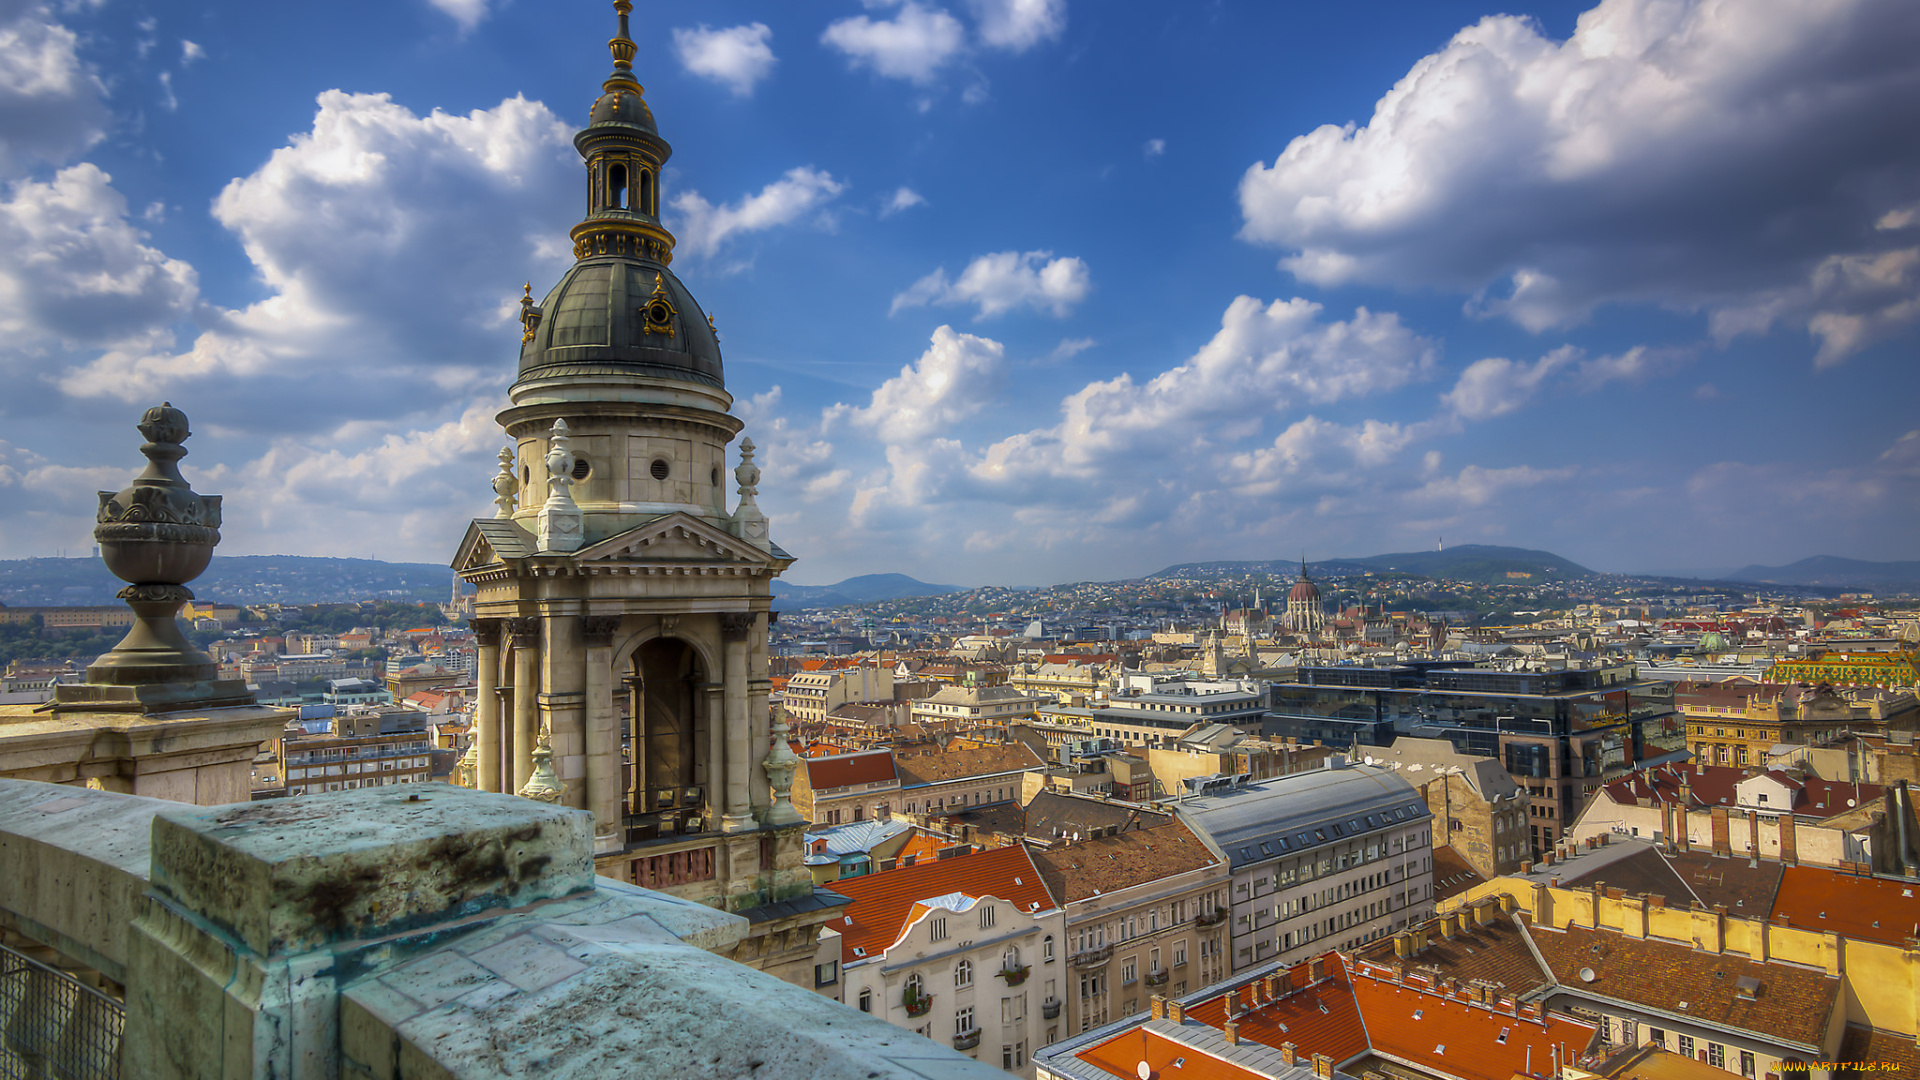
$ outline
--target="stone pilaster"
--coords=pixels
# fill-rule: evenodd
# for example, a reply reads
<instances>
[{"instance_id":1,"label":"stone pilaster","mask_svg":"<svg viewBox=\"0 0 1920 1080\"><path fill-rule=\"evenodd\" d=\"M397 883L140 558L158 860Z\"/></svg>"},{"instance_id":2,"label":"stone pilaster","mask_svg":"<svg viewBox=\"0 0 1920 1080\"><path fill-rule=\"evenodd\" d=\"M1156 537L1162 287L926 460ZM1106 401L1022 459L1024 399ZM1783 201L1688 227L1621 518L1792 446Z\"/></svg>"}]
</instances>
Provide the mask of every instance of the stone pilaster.
<instances>
[{"instance_id":1,"label":"stone pilaster","mask_svg":"<svg viewBox=\"0 0 1920 1080\"><path fill-rule=\"evenodd\" d=\"M501 621L496 619L476 619L472 623L476 644L476 700L473 715L473 730L470 735L478 749L478 777L476 785L479 790L498 792L504 790L501 771L503 746L501 705L499 692Z\"/></svg>"},{"instance_id":2,"label":"stone pilaster","mask_svg":"<svg viewBox=\"0 0 1920 1080\"><path fill-rule=\"evenodd\" d=\"M539 681L538 672L541 620L537 618L516 618L508 621L508 631L512 635L514 691L513 704L510 792L517 792L532 776L533 756L537 737Z\"/></svg>"},{"instance_id":3,"label":"stone pilaster","mask_svg":"<svg viewBox=\"0 0 1920 1080\"><path fill-rule=\"evenodd\" d=\"M619 616L589 616L581 617L581 637L584 647L586 790L586 808L594 813L596 851L619 849L621 842L623 785L622 778L618 718L613 701L612 640L622 621Z\"/></svg>"},{"instance_id":4,"label":"stone pilaster","mask_svg":"<svg viewBox=\"0 0 1920 1080\"><path fill-rule=\"evenodd\" d=\"M553 771L564 788L560 804L577 809L587 809L586 781L585 690L584 646L581 639L581 619L556 614L543 619L542 690L540 697L540 728L548 739Z\"/></svg>"},{"instance_id":5,"label":"stone pilaster","mask_svg":"<svg viewBox=\"0 0 1920 1080\"><path fill-rule=\"evenodd\" d=\"M752 769L756 765L751 750L752 725L747 713L749 672L748 668L749 646L755 619L751 612L729 612L720 614L721 635L724 643L722 715L725 731L725 764L726 810L722 823L723 830L734 831L753 828Z\"/></svg>"}]
</instances>

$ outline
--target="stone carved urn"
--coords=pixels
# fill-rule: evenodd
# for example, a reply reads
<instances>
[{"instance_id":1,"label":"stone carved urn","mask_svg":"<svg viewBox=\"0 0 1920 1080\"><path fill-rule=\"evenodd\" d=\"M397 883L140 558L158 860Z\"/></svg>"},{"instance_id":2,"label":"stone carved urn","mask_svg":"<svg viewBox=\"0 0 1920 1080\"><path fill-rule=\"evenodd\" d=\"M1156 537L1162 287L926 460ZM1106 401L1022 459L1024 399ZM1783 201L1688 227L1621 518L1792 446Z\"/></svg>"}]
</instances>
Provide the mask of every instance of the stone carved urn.
<instances>
[{"instance_id":1,"label":"stone carved urn","mask_svg":"<svg viewBox=\"0 0 1920 1080\"><path fill-rule=\"evenodd\" d=\"M108 569L129 585L116 594L134 610L135 622L120 643L87 669L87 684L62 688L55 705L150 709L162 707L215 706L255 703L242 681L217 681L217 665L183 636L176 621L178 609L194 595L185 585L205 571L220 539L221 497L196 494L180 473L177 462L188 453L181 444L190 434L187 416L169 403L146 410L137 427L147 441L141 448L149 463L124 490L100 493L94 535Z\"/></svg>"}]
</instances>

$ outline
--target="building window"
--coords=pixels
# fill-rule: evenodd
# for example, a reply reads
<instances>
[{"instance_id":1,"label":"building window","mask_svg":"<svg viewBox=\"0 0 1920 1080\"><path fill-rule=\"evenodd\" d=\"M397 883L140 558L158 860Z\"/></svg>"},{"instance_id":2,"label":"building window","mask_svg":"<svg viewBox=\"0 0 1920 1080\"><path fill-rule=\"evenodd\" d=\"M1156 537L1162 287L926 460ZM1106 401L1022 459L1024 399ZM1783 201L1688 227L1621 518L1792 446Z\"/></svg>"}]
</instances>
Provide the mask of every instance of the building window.
<instances>
[{"instance_id":1,"label":"building window","mask_svg":"<svg viewBox=\"0 0 1920 1080\"><path fill-rule=\"evenodd\" d=\"M931 920L930 929L930 939L934 941L941 941L947 939L947 920L943 917Z\"/></svg>"},{"instance_id":2,"label":"building window","mask_svg":"<svg viewBox=\"0 0 1920 1080\"><path fill-rule=\"evenodd\" d=\"M1717 1069L1725 1070L1725 1048L1723 1044L1715 1043L1709 1043L1707 1049L1707 1060L1709 1065Z\"/></svg>"},{"instance_id":3,"label":"building window","mask_svg":"<svg viewBox=\"0 0 1920 1080\"><path fill-rule=\"evenodd\" d=\"M1053 962L1055 958L1054 945L1054 939L1052 935L1046 935L1043 939L1042 952L1044 962Z\"/></svg>"},{"instance_id":4,"label":"building window","mask_svg":"<svg viewBox=\"0 0 1920 1080\"><path fill-rule=\"evenodd\" d=\"M1666 1032L1662 1029L1656 1028L1649 1028L1649 1040L1651 1045L1664 1050L1667 1046Z\"/></svg>"},{"instance_id":5,"label":"building window","mask_svg":"<svg viewBox=\"0 0 1920 1080\"><path fill-rule=\"evenodd\" d=\"M954 981L956 988L966 988L971 986L973 981L972 972L972 966L969 960L963 959L955 966Z\"/></svg>"},{"instance_id":6,"label":"building window","mask_svg":"<svg viewBox=\"0 0 1920 1080\"><path fill-rule=\"evenodd\" d=\"M974 1016L974 1010L971 1005L957 1010L955 1016L955 1035L965 1035L975 1031Z\"/></svg>"},{"instance_id":7,"label":"building window","mask_svg":"<svg viewBox=\"0 0 1920 1080\"><path fill-rule=\"evenodd\" d=\"M1742 1050L1740 1054L1740 1070L1742 1076L1750 1079L1756 1077L1756 1058L1752 1052Z\"/></svg>"},{"instance_id":8,"label":"building window","mask_svg":"<svg viewBox=\"0 0 1920 1080\"><path fill-rule=\"evenodd\" d=\"M979 917L979 925L981 929L990 929L995 926L997 916L995 908L983 905L980 910Z\"/></svg>"},{"instance_id":9,"label":"building window","mask_svg":"<svg viewBox=\"0 0 1920 1080\"><path fill-rule=\"evenodd\" d=\"M1678 1053L1691 1059L1695 1053L1695 1041L1691 1035L1681 1034L1678 1038Z\"/></svg>"},{"instance_id":10,"label":"building window","mask_svg":"<svg viewBox=\"0 0 1920 1080\"><path fill-rule=\"evenodd\" d=\"M1137 981L1137 961L1133 958L1129 958L1122 964L1122 981L1123 985L1131 984Z\"/></svg>"},{"instance_id":11,"label":"building window","mask_svg":"<svg viewBox=\"0 0 1920 1080\"><path fill-rule=\"evenodd\" d=\"M838 961L830 961L823 964L816 964L816 986L827 986L838 982Z\"/></svg>"},{"instance_id":12,"label":"building window","mask_svg":"<svg viewBox=\"0 0 1920 1080\"><path fill-rule=\"evenodd\" d=\"M869 988L863 988L858 997L858 1006L861 1012L872 1013L872 990Z\"/></svg>"}]
</instances>

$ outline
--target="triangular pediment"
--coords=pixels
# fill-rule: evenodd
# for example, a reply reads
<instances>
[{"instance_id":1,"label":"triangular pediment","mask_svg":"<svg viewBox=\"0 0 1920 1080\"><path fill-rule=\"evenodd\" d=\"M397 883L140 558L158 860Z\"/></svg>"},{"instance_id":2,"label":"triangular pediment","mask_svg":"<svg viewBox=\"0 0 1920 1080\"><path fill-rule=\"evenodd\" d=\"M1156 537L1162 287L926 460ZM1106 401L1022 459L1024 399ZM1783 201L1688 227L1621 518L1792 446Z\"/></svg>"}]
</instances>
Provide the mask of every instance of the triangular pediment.
<instances>
[{"instance_id":1,"label":"triangular pediment","mask_svg":"<svg viewBox=\"0 0 1920 1080\"><path fill-rule=\"evenodd\" d=\"M777 561L774 555L702 519L683 512L673 512L581 549L573 555L580 562L711 562L767 566Z\"/></svg>"},{"instance_id":2,"label":"triangular pediment","mask_svg":"<svg viewBox=\"0 0 1920 1080\"><path fill-rule=\"evenodd\" d=\"M514 522L497 518L472 520L450 565L459 573L500 564L508 559L523 558L532 553L536 543L533 536Z\"/></svg>"}]
</instances>

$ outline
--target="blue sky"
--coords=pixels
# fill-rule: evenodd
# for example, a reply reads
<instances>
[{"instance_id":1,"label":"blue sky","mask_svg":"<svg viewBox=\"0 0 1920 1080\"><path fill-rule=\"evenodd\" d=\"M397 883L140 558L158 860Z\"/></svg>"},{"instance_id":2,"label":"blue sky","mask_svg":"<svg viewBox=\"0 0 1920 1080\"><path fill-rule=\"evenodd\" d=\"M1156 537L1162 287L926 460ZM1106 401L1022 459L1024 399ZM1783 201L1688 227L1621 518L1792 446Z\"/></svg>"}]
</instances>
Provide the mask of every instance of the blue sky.
<instances>
[{"instance_id":1,"label":"blue sky","mask_svg":"<svg viewBox=\"0 0 1920 1080\"><path fill-rule=\"evenodd\" d=\"M709 2L640 5L636 67L673 156L663 187L681 275L721 328L729 387L761 452L763 502L804 583L887 569L941 582L1023 584L1138 575L1184 559L1360 555L1473 541L1546 548L1598 569L1705 572L1819 554L1911 558L1920 512L1920 142L1920 9L1907 0L1608 0L1602 3L1131 3L1118 0L853 0L799 4ZM224 551L445 560L469 517L489 513L498 411L517 356L519 284L544 292L559 275L585 190L571 139L609 66L610 6L595 1L395 0L304 5L0 1L0 557L86 552L95 489L119 487L135 469L138 411L166 397L193 417L189 478L228 499Z\"/></svg>"}]
</instances>

